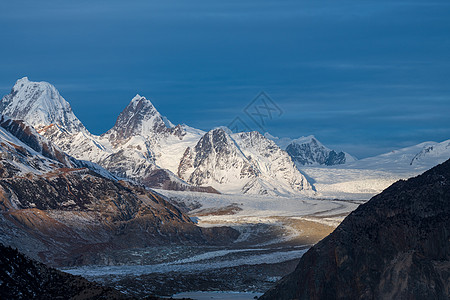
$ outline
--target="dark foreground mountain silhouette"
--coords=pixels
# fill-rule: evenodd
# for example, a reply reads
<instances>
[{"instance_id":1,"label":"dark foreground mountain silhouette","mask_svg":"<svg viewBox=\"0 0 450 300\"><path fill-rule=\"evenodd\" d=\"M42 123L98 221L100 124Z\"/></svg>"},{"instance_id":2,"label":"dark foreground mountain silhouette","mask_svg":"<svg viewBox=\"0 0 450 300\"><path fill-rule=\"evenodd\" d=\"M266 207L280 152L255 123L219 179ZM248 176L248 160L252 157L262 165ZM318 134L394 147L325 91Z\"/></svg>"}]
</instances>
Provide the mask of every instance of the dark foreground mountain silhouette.
<instances>
[{"instance_id":1,"label":"dark foreground mountain silhouette","mask_svg":"<svg viewBox=\"0 0 450 300\"><path fill-rule=\"evenodd\" d=\"M295 271L284 278L273 288L264 294L260 299L403 299L450 299L450 159L417 177L397 182L350 214L334 232L310 249L301 259Z\"/></svg>"},{"instance_id":2,"label":"dark foreground mountain silhouette","mask_svg":"<svg viewBox=\"0 0 450 300\"><path fill-rule=\"evenodd\" d=\"M0 299L128 299L126 296L111 288L103 287L98 284L88 281L80 276L75 276L50 268L43 264L32 260L12 248L4 246L0 243Z\"/></svg>"}]
</instances>

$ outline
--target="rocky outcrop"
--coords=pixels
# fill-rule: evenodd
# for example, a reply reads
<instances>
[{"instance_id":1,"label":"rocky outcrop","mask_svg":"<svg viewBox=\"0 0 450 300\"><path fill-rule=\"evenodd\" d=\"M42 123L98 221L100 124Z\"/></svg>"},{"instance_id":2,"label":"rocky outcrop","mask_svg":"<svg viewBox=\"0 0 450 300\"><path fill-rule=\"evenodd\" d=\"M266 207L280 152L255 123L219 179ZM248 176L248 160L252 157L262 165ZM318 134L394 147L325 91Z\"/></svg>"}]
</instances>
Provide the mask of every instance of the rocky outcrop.
<instances>
[{"instance_id":1,"label":"rocky outcrop","mask_svg":"<svg viewBox=\"0 0 450 300\"><path fill-rule=\"evenodd\" d=\"M112 288L104 287L89 281L79 276L75 276L50 268L43 264L32 260L22 254L15 249L0 244L0 298L3 299L90 299L130 299Z\"/></svg>"},{"instance_id":2,"label":"rocky outcrop","mask_svg":"<svg viewBox=\"0 0 450 300\"><path fill-rule=\"evenodd\" d=\"M301 259L295 271L281 280L275 287L266 293L259 299L445 299L450 298L450 159L419 176L405 181L399 181L350 214L333 233L310 249Z\"/></svg>"},{"instance_id":3,"label":"rocky outcrop","mask_svg":"<svg viewBox=\"0 0 450 300\"><path fill-rule=\"evenodd\" d=\"M220 194L217 190L209 186L198 186L190 185L185 182L177 177L169 171L164 169L156 169L141 180L144 185L166 190L187 191L200 192Z\"/></svg>"},{"instance_id":4,"label":"rocky outcrop","mask_svg":"<svg viewBox=\"0 0 450 300\"><path fill-rule=\"evenodd\" d=\"M310 165L314 165L314 164L331 166L334 165L344 164L349 161L349 160L353 162L354 158L347 154L343 152L337 152L334 150L329 149L323 145L313 136L308 136L310 137L301 138L292 141L287 145L285 149L287 153L291 156L292 160L299 166Z\"/></svg>"},{"instance_id":5,"label":"rocky outcrop","mask_svg":"<svg viewBox=\"0 0 450 300\"><path fill-rule=\"evenodd\" d=\"M113 128L108 131L105 135L110 140L112 144L120 144L134 136L148 136L152 137L159 134L166 135L174 133L181 137L184 135L180 127L174 130L175 126L165 119L156 109L150 101L140 95L136 95L124 110L119 115Z\"/></svg>"},{"instance_id":6,"label":"rocky outcrop","mask_svg":"<svg viewBox=\"0 0 450 300\"><path fill-rule=\"evenodd\" d=\"M27 145L35 151L50 159L60 162L66 166L70 166L72 167L76 166L75 160L56 147L50 142L41 136L36 132L34 128L19 120L13 120L6 117L0 114L0 127L4 128L8 132Z\"/></svg>"},{"instance_id":7,"label":"rocky outcrop","mask_svg":"<svg viewBox=\"0 0 450 300\"><path fill-rule=\"evenodd\" d=\"M233 179L235 181L250 178L255 178L258 172L257 168L241 154L234 142L223 129L214 129L203 136L195 146L194 148L188 148L185 152L178 168L178 176L190 183L197 185L230 183Z\"/></svg>"}]
</instances>

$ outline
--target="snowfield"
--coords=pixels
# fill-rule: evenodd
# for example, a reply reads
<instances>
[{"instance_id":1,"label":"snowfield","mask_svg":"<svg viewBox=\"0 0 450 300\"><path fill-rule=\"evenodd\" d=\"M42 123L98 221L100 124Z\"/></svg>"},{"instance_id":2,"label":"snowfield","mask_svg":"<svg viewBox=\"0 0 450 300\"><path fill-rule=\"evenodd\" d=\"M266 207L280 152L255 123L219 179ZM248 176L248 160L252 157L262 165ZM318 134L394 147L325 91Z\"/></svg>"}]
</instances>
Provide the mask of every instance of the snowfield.
<instances>
[{"instance_id":1,"label":"snowfield","mask_svg":"<svg viewBox=\"0 0 450 300\"><path fill-rule=\"evenodd\" d=\"M373 196L381 192L393 183L401 179L407 179L418 175L450 158L450 140L439 143L433 142L427 142L412 146L392 151L391 152L341 165L331 166L304 166L299 168L301 172L305 175L317 191L317 196L329 199L361 199L368 200Z\"/></svg>"}]
</instances>

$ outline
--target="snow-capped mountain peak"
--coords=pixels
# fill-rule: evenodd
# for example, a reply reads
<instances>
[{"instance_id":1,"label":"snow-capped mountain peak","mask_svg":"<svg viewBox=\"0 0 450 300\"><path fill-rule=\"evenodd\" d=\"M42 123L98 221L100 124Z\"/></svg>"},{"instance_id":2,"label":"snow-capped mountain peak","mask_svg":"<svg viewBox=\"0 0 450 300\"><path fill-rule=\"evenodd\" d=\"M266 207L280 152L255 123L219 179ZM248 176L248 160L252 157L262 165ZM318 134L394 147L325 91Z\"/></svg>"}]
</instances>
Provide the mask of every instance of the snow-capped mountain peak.
<instances>
[{"instance_id":1,"label":"snow-capped mountain peak","mask_svg":"<svg viewBox=\"0 0 450 300\"><path fill-rule=\"evenodd\" d=\"M222 191L230 193L268 194L279 195L294 194L301 191L312 189L306 179L295 167L290 157L274 143L257 132L244 132L230 135L225 128L220 127L207 132L194 147L187 148L181 160L178 170L178 176L190 183L197 185L210 185Z\"/></svg>"},{"instance_id":2,"label":"snow-capped mountain peak","mask_svg":"<svg viewBox=\"0 0 450 300\"><path fill-rule=\"evenodd\" d=\"M25 120L31 125L38 129L54 124L66 131L71 133L75 133L86 129L74 114L68 102L62 97L54 86L46 82L36 82L30 81L26 76L17 81L9 94L3 97L0 103L0 110L3 114L15 119Z\"/></svg>"},{"instance_id":3,"label":"snow-capped mountain peak","mask_svg":"<svg viewBox=\"0 0 450 300\"><path fill-rule=\"evenodd\" d=\"M121 140L125 140L133 136L139 135L148 137L166 131L174 126L167 118L162 116L156 109L150 100L149 100L144 97L137 94L131 101L125 109L120 113L114 126L111 130L106 133L110 135L110 139L117 141Z\"/></svg>"}]
</instances>

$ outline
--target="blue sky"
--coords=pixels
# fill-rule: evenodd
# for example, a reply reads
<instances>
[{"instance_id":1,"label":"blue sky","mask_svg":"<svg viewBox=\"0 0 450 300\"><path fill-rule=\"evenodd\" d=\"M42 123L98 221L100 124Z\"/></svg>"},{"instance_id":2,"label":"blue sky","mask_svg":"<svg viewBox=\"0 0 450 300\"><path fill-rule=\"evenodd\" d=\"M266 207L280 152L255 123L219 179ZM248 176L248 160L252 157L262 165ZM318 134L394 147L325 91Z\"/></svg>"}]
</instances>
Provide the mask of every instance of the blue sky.
<instances>
[{"instance_id":1,"label":"blue sky","mask_svg":"<svg viewBox=\"0 0 450 300\"><path fill-rule=\"evenodd\" d=\"M253 130L259 128L243 111L260 91L265 91L284 113L266 122L264 129L276 136L296 137L313 134L325 144L340 150L344 150L361 158L430 140L440 141L450 139L450 1L253 1L143 1L47 1L14 1L0 2L0 93L7 94L17 78L28 76L30 80L51 82L71 104L75 113L91 132L98 134L103 133L113 125L117 116L137 92L151 99L155 106L174 123L183 123L206 130L229 123L238 116Z\"/></svg>"}]
</instances>

